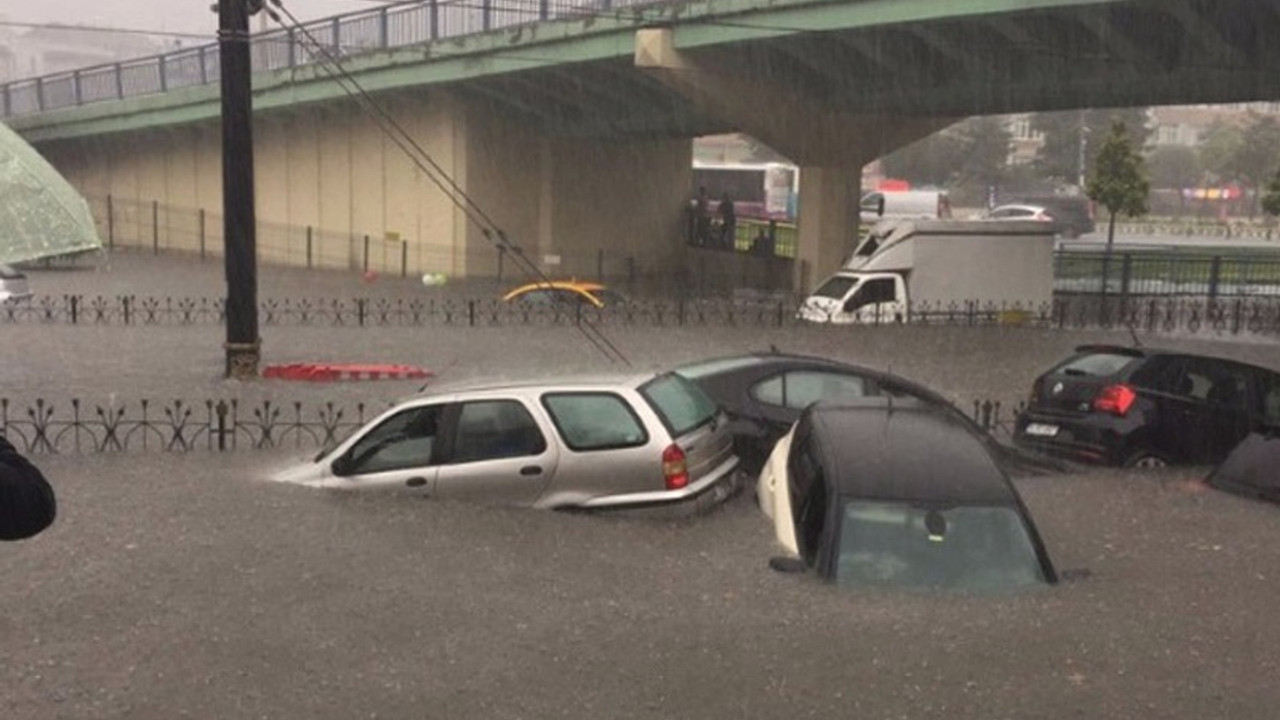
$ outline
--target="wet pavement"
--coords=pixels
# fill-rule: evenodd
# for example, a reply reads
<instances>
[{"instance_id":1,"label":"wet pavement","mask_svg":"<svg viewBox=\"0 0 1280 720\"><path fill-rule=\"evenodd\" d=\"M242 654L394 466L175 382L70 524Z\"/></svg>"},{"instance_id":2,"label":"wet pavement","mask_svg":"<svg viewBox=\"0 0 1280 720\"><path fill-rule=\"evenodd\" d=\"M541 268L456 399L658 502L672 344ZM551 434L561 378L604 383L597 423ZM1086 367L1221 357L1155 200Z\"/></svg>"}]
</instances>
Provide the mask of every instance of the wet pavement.
<instances>
[{"instance_id":1,"label":"wet pavement","mask_svg":"<svg viewBox=\"0 0 1280 720\"><path fill-rule=\"evenodd\" d=\"M662 521L493 508L384 496L351 496L264 482L270 470L293 461L296 451L37 457L60 493L58 524L34 540L0 546L0 716L9 720L56 718L723 718L1271 718L1280 695L1273 680L1280 663L1280 625L1273 618L1280 582L1280 532L1275 508L1201 488L1202 468L1149 474L1103 471L1018 480L1058 569L1088 569L1088 577L1031 595L973 598L843 592L765 567L774 543L748 492L698 520ZM0 395L19 398L240 396L381 401L406 391L405 383L229 383L218 378L222 340L218 326L107 328L4 324ZM764 346L829 354L908 375L957 398L1022 397L1034 375L1078 342L1125 339L1115 334L999 328L788 328L629 328L611 335L638 367ZM269 362L300 360L418 362L460 377L600 368L570 328L511 329L263 328ZM113 282L199 287L183 270L117 262L111 272L34 272L33 280L88 294ZM1276 365L1275 345L1169 340L1171 344ZM337 272L296 280L317 296L343 292L353 279Z\"/></svg>"}]
</instances>

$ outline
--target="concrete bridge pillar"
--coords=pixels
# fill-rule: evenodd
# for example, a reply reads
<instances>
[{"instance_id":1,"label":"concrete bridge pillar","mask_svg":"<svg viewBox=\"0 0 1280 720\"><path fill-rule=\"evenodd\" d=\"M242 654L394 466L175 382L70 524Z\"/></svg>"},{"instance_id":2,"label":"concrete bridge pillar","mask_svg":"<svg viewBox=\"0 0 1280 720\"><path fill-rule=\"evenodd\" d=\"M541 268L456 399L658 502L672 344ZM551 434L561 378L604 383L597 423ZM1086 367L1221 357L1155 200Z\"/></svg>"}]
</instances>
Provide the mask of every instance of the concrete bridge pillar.
<instances>
[{"instance_id":1,"label":"concrete bridge pillar","mask_svg":"<svg viewBox=\"0 0 1280 720\"><path fill-rule=\"evenodd\" d=\"M869 161L950 125L956 118L924 116L894 116L829 108L825 98L806 95L791 87L778 86L758 77L737 75L699 60L697 56L677 50L671 28L645 28L636 33L635 66L686 98L699 113L720 120L727 126L756 137L800 166L800 213L796 285L800 289L834 270L851 248L858 231L861 168ZM809 278L799 276L807 266Z\"/></svg>"},{"instance_id":2,"label":"concrete bridge pillar","mask_svg":"<svg viewBox=\"0 0 1280 720\"><path fill-rule=\"evenodd\" d=\"M800 170L800 194L802 198L799 208L795 288L800 292L809 292L827 275L834 271L852 251L858 236L861 165L840 167L802 166Z\"/></svg>"}]
</instances>

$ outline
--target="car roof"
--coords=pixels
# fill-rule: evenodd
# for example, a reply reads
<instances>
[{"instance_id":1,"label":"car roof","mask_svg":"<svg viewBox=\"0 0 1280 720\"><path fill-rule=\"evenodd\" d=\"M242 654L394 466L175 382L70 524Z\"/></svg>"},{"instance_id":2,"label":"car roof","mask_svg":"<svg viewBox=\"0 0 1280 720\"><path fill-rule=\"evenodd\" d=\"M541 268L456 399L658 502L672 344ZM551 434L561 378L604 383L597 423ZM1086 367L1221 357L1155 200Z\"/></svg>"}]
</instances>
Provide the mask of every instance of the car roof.
<instances>
[{"instance_id":1,"label":"car roof","mask_svg":"<svg viewBox=\"0 0 1280 720\"><path fill-rule=\"evenodd\" d=\"M900 399L870 398L838 405L815 405L808 409L801 421L817 439L817 447L824 464L834 475L829 490L840 495L866 499L941 504L1020 505L1011 484L983 440L943 410L923 403Z\"/></svg>"},{"instance_id":2,"label":"car roof","mask_svg":"<svg viewBox=\"0 0 1280 720\"><path fill-rule=\"evenodd\" d=\"M547 281L530 283L510 290L502 299L507 300L524 293L540 289L558 289L579 292L589 292L605 290L605 286L599 283L583 281L570 280L568 281Z\"/></svg>"},{"instance_id":3,"label":"car roof","mask_svg":"<svg viewBox=\"0 0 1280 720\"><path fill-rule=\"evenodd\" d=\"M889 372L825 357L769 350L721 356L684 363L675 368L676 372L693 366L716 363L727 363L740 359L755 359L761 361L749 367L771 364L803 363L856 373L876 380L884 384L889 383L901 386L937 402L950 406L952 403L936 391L913 380ZM730 365L723 370L710 374L711 376L734 372L743 368Z\"/></svg>"},{"instance_id":4,"label":"car roof","mask_svg":"<svg viewBox=\"0 0 1280 720\"><path fill-rule=\"evenodd\" d=\"M534 389L557 390L580 389L607 389L621 387L636 387L665 373L658 372L642 373L591 374L505 379L484 378L480 379L465 379L428 384L423 390L408 397L405 401L463 393Z\"/></svg>"},{"instance_id":5,"label":"car roof","mask_svg":"<svg viewBox=\"0 0 1280 720\"><path fill-rule=\"evenodd\" d=\"M1128 355L1138 359L1144 359L1159 356L1172 356L1207 360L1247 367L1274 374L1280 371L1244 361L1213 355L1175 350L1166 348L1140 347L1104 344L1086 344L1075 347L1075 353L1100 352Z\"/></svg>"}]
</instances>

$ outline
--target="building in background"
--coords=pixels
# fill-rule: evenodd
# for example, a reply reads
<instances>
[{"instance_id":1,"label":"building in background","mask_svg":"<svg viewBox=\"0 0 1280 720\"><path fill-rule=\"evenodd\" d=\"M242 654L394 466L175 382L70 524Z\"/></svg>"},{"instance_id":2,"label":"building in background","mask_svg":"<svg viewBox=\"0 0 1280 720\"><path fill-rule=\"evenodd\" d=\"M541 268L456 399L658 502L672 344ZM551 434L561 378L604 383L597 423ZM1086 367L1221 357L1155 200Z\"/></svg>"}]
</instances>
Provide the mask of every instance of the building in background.
<instances>
[{"instance_id":1,"label":"building in background","mask_svg":"<svg viewBox=\"0 0 1280 720\"><path fill-rule=\"evenodd\" d=\"M133 33L78 29L71 26L48 26L22 30L0 27L0 82L60 73L93 66L118 62L157 54L173 49L173 45L155 37Z\"/></svg>"}]
</instances>

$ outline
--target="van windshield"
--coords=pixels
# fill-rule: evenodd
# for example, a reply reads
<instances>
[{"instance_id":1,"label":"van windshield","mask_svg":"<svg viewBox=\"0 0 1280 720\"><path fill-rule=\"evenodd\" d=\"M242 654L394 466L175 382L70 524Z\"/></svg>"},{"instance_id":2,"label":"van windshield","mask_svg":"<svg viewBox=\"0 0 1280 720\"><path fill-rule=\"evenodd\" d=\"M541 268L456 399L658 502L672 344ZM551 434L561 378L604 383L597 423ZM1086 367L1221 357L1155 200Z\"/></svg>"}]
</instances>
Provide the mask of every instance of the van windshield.
<instances>
[{"instance_id":1,"label":"van windshield","mask_svg":"<svg viewBox=\"0 0 1280 720\"><path fill-rule=\"evenodd\" d=\"M813 292L813 296L828 298L839 300L844 298L852 287L859 281L855 278L840 276L834 276L822 284L818 289Z\"/></svg>"}]
</instances>

